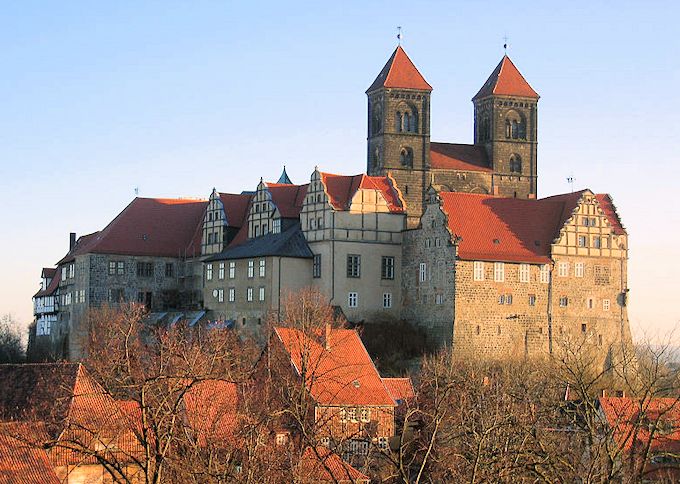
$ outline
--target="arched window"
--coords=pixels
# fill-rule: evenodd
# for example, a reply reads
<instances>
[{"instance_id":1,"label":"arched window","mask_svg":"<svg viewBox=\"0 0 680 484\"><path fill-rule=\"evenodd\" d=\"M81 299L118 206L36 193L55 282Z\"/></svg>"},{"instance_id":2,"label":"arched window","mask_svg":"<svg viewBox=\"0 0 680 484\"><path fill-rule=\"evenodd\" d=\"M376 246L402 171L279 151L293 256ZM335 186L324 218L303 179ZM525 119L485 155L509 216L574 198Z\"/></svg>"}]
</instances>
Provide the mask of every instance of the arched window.
<instances>
[{"instance_id":1,"label":"arched window","mask_svg":"<svg viewBox=\"0 0 680 484\"><path fill-rule=\"evenodd\" d=\"M399 105L399 109L396 114L396 128L397 132L409 132L414 133L418 132L418 115L415 106L408 103L403 102Z\"/></svg>"},{"instance_id":2,"label":"arched window","mask_svg":"<svg viewBox=\"0 0 680 484\"><path fill-rule=\"evenodd\" d=\"M517 120L513 120L512 123L512 138L514 139L518 139L519 137L519 124Z\"/></svg>"},{"instance_id":3,"label":"arched window","mask_svg":"<svg viewBox=\"0 0 680 484\"><path fill-rule=\"evenodd\" d=\"M380 132L382 128L382 113L380 105L376 104L373 110L372 123L372 134L376 134Z\"/></svg>"},{"instance_id":4,"label":"arched window","mask_svg":"<svg viewBox=\"0 0 680 484\"><path fill-rule=\"evenodd\" d=\"M418 131L417 118L417 112L413 111L410 116L410 124L409 122L410 128L409 132L414 132L414 133Z\"/></svg>"},{"instance_id":5,"label":"arched window","mask_svg":"<svg viewBox=\"0 0 680 484\"><path fill-rule=\"evenodd\" d=\"M520 156L516 154L512 154L510 158L510 172L515 173L522 173L522 161Z\"/></svg>"},{"instance_id":6,"label":"arched window","mask_svg":"<svg viewBox=\"0 0 680 484\"><path fill-rule=\"evenodd\" d=\"M400 152L400 161L402 166L412 168L413 166L413 150L409 147L403 147Z\"/></svg>"},{"instance_id":7,"label":"arched window","mask_svg":"<svg viewBox=\"0 0 680 484\"><path fill-rule=\"evenodd\" d=\"M519 139L526 139L526 134L527 130L526 125L526 120L524 116L520 113L514 110L510 110L506 116L505 128L506 126L506 138Z\"/></svg>"},{"instance_id":8,"label":"arched window","mask_svg":"<svg viewBox=\"0 0 680 484\"><path fill-rule=\"evenodd\" d=\"M398 132L402 132L403 130L403 120L402 113L399 111L397 111L396 116L396 131Z\"/></svg>"},{"instance_id":9,"label":"arched window","mask_svg":"<svg viewBox=\"0 0 680 484\"><path fill-rule=\"evenodd\" d=\"M511 138L511 121L506 119L505 126L505 137L509 139L510 138Z\"/></svg>"},{"instance_id":10,"label":"arched window","mask_svg":"<svg viewBox=\"0 0 680 484\"><path fill-rule=\"evenodd\" d=\"M411 130L410 123L411 117L409 113L404 113L403 121L404 125L404 131L406 132L410 132Z\"/></svg>"},{"instance_id":11,"label":"arched window","mask_svg":"<svg viewBox=\"0 0 680 484\"><path fill-rule=\"evenodd\" d=\"M522 120L519 125L519 138L521 139L525 139L527 138L526 131L526 122L523 120Z\"/></svg>"}]
</instances>

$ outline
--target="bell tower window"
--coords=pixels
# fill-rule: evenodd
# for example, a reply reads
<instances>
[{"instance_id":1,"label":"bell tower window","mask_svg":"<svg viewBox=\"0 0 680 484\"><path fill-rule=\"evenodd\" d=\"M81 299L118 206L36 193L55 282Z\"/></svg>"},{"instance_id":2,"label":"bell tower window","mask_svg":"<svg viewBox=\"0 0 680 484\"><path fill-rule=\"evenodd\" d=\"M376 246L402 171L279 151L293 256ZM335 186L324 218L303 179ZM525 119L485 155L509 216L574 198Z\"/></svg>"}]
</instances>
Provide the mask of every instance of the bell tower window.
<instances>
[{"instance_id":1,"label":"bell tower window","mask_svg":"<svg viewBox=\"0 0 680 484\"><path fill-rule=\"evenodd\" d=\"M374 135L379 133L382 129L382 110L379 104L375 104L373 111L371 131Z\"/></svg>"},{"instance_id":2,"label":"bell tower window","mask_svg":"<svg viewBox=\"0 0 680 484\"><path fill-rule=\"evenodd\" d=\"M412 148L408 147L403 147L400 152L400 162L402 166L409 168L413 168L413 152Z\"/></svg>"},{"instance_id":3,"label":"bell tower window","mask_svg":"<svg viewBox=\"0 0 680 484\"><path fill-rule=\"evenodd\" d=\"M515 173L521 173L522 171L522 161L520 156L516 154L512 154L510 158L510 172Z\"/></svg>"},{"instance_id":4,"label":"bell tower window","mask_svg":"<svg viewBox=\"0 0 680 484\"><path fill-rule=\"evenodd\" d=\"M526 122L524 117L519 113L513 110L506 115L505 126L505 135L506 139L526 139Z\"/></svg>"},{"instance_id":5,"label":"bell tower window","mask_svg":"<svg viewBox=\"0 0 680 484\"><path fill-rule=\"evenodd\" d=\"M418 133L418 118L417 111L414 106L409 105L402 103L396 114L396 128L397 132L403 132Z\"/></svg>"}]
</instances>

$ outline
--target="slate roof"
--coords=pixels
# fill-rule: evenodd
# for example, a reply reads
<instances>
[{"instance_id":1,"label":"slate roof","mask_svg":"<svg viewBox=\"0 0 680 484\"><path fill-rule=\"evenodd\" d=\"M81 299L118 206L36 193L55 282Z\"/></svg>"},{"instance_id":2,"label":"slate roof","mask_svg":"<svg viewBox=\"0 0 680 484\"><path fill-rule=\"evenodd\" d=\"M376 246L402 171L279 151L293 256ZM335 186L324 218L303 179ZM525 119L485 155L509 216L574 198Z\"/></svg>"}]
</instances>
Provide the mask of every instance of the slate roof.
<instances>
[{"instance_id":1,"label":"slate roof","mask_svg":"<svg viewBox=\"0 0 680 484\"><path fill-rule=\"evenodd\" d=\"M403 88L432 91L432 87L427 82L410 59L401 46L398 46L393 53L381 71L366 92L368 93L382 87L391 88Z\"/></svg>"},{"instance_id":2,"label":"slate roof","mask_svg":"<svg viewBox=\"0 0 680 484\"><path fill-rule=\"evenodd\" d=\"M348 176L331 174L321 172L320 174L331 204L337 210L348 210L352 200L358 189L371 189L379 191L386 200L390 212L401 213L404 211L404 202L401 198L399 193L393 185L388 177L370 176L363 174Z\"/></svg>"},{"instance_id":3,"label":"slate roof","mask_svg":"<svg viewBox=\"0 0 680 484\"><path fill-rule=\"evenodd\" d=\"M298 464L296 471L297 482L314 483L350 483L354 484L359 483L367 483L371 480L365 475L341 459L338 455L333 453L327 447L319 446L315 448L307 447L305 450Z\"/></svg>"},{"instance_id":4,"label":"slate roof","mask_svg":"<svg viewBox=\"0 0 680 484\"><path fill-rule=\"evenodd\" d=\"M43 444L49 440L44 424L35 422L12 422L10 423L0 423L0 482L10 484L57 484L61 482L56 475Z\"/></svg>"},{"instance_id":5,"label":"slate roof","mask_svg":"<svg viewBox=\"0 0 680 484\"><path fill-rule=\"evenodd\" d=\"M290 179L286 171L286 169L285 165L284 165L282 173L277 182L279 184L293 184L293 183Z\"/></svg>"},{"instance_id":6,"label":"slate roof","mask_svg":"<svg viewBox=\"0 0 680 484\"><path fill-rule=\"evenodd\" d=\"M298 258L312 258L313 255L301 230L299 224L296 224L278 234L270 233L264 236L248 239L237 245L231 245L225 250L204 260L208 262L221 260L244 259L242 258L276 256Z\"/></svg>"},{"instance_id":7,"label":"slate roof","mask_svg":"<svg viewBox=\"0 0 680 484\"><path fill-rule=\"evenodd\" d=\"M490 173L494 170L490 167L485 147L476 145L430 142L430 151L431 167L434 169L442 169L466 171L476 171Z\"/></svg>"},{"instance_id":8,"label":"slate roof","mask_svg":"<svg viewBox=\"0 0 680 484\"><path fill-rule=\"evenodd\" d=\"M204 200L145 198L137 197L117 216L102 231L80 238L75 246L59 264L71 261L77 255L88 253L97 253L129 255L174 257L200 255L201 245L201 230L204 212L208 202Z\"/></svg>"},{"instance_id":9,"label":"slate roof","mask_svg":"<svg viewBox=\"0 0 680 484\"><path fill-rule=\"evenodd\" d=\"M375 406L396 406L356 331L343 329L331 329L330 350L326 349L320 337L307 335L298 329L283 327L275 327L274 331L299 375L304 364L307 369L306 376L307 389L318 404L344 406L354 405Z\"/></svg>"},{"instance_id":10,"label":"slate roof","mask_svg":"<svg viewBox=\"0 0 680 484\"><path fill-rule=\"evenodd\" d=\"M473 101L477 99L492 95L500 95L526 97L538 99L539 95L534 90L525 79L514 64L507 55L504 55L500 62L489 77L477 94L473 97Z\"/></svg>"}]
</instances>

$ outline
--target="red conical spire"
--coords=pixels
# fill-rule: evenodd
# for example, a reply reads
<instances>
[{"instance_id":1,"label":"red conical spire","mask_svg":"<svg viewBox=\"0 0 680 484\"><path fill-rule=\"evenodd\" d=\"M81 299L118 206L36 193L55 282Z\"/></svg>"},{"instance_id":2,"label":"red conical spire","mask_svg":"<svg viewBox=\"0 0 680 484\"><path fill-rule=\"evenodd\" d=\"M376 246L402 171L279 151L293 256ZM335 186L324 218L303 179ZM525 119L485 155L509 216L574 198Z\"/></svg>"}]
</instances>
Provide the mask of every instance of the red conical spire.
<instances>
[{"instance_id":1,"label":"red conical spire","mask_svg":"<svg viewBox=\"0 0 680 484\"><path fill-rule=\"evenodd\" d=\"M473 98L473 100L492 95L501 95L525 97L538 99L539 96L524 78L508 56L504 55L501 61L479 91Z\"/></svg>"},{"instance_id":2,"label":"red conical spire","mask_svg":"<svg viewBox=\"0 0 680 484\"><path fill-rule=\"evenodd\" d=\"M367 93L382 87L391 88L402 88L432 91L432 88L423 77L407 55L401 46L398 46L371 86L368 88Z\"/></svg>"}]
</instances>

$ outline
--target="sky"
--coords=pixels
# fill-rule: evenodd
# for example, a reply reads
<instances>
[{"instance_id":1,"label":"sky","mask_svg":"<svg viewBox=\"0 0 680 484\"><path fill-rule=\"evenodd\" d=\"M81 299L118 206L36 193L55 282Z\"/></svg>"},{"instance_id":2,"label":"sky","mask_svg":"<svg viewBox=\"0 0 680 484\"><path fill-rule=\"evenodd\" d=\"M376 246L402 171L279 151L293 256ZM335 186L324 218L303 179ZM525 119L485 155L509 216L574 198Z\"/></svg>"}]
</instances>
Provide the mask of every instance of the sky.
<instances>
[{"instance_id":1,"label":"sky","mask_svg":"<svg viewBox=\"0 0 680 484\"><path fill-rule=\"evenodd\" d=\"M0 315L10 313L24 325L32 319L32 296L38 289L41 268L53 266L67 251L69 231L81 235L101 229L136 196L157 197L208 197L213 187L228 193L255 189L260 178L276 181L284 164L294 183L305 183L316 165L326 171L353 175L366 170L366 90L396 47L397 25L403 28L403 47L434 89L431 102L432 141L472 143L473 107L470 101L503 56L504 37L508 37L508 54L539 95L538 197L571 191L566 177L574 177L574 188L610 193L629 233L629 314L634 335L654 338L669 333L680 323L679 275L680 203L674 201L680 186L680 61L676 21L680 14L680 2L575 1L567 2L420 1L264 2L197 1L36 2L26 1L4 2L0 14L0 262L5 276L0 280Z\"/></svg>"}]
</instances>

